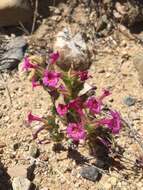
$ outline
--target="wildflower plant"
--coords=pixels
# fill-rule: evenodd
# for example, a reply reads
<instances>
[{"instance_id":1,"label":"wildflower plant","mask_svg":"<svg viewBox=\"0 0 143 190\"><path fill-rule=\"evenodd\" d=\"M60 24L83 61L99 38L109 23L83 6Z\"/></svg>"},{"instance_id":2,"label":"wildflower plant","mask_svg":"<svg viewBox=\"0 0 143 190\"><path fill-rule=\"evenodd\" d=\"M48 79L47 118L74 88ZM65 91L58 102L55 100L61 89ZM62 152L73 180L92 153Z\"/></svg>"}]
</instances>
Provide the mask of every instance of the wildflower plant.
<instances>
[{"instance_id":1,"label":"wildflower plant","mask_svg":"<svg viewBox=\"0 0 143 190\"><path fill-rule=\"evenodd\" d=\"M49 60L45 60L44 64L36 64L31 61L29 57L25 57L23 63L23 70L28 71L34 71L31 80L33 89L39 86L43 87L49 94L51 98L52 103L51 112L45 117L40 117L31 113L32 112L28 113L27 121L30 125L32 122L37 121L41 123L41 124L33 134L33 138L37 139L40 132L44 130L48 130L51 138L54 141L67 141L70 139L72 142L77 144L80 140L84 140L91 148L97 145L95 143L100 143L105 146L109 147L114 144L114 136L120 132L121 124L120 114L116 111L112 109L105 108L104 103L104 99L111 94L108 89L103 89L100 95L95 95L96 87L92 87L89 91L86 92L81 95L80 92L84 88L84 84L87 79L91 77L87 70L82 71L76 71L71 67L68 71L61 69L60 64L60 56L59 52L55 52L49 56Z\"/></svg>"}]
</instances>

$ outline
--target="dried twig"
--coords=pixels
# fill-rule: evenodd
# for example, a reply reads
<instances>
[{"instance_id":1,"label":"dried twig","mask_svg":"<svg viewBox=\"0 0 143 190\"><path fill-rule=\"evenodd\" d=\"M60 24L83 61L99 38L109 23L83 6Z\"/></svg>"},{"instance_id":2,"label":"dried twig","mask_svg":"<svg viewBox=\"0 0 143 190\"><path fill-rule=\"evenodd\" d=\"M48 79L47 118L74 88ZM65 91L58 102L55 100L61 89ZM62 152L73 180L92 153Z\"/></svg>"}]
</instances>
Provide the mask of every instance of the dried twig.
<instances>
[{"instance_id":1,"label":"dried twig","mask_svg":"<svg viewBox=\"0 0 143 190\"><path fill-rule=\"evenodd\" d=\"M10 93L10 91L6 83L5 84L5 80L4 77L2 73L0 73L1 80L3 81L3 84L5 88L7 91L8 96L11 104L12 104L12 99Z\"/></svg>"},{"instance_id":2,"label":"dried twig","mask_svg":"<svg viewBox=\"0 0 143 190\"><path fill-rule=\"evenodd\" d=\"M127 120L122 118L122 120L123 124L124 124L129 128L131 133L132 133L134 140L138 143L142 150L143 152L143 145L141 141L140 141L138 137L140 136L136 130L132 128L134 127L132 126L130 121L129 120L128 118Z\"/></svg>"},{"instance_id":3,"label":"dried twig","mask_svg":"<svg viewBox=\"0 0 143 190\"><path fill-rule=\"evenodd\" d=\"M31 32L31 34L34 32L37 18L38 12L39 0L36 0L35 3L35 8L33 18L33 22Z\"/></svg>"},{"instance_id":4,"label":"dried twig","mask_svg":"<svg viewBox=\"0 0 143 190\"><path fill-rule=\"evenodd\" d=\"M19 22L20 27L17 27L27 35L31 34L29 32L25 27L22 22Z\"/></svg>"}]
</instances>

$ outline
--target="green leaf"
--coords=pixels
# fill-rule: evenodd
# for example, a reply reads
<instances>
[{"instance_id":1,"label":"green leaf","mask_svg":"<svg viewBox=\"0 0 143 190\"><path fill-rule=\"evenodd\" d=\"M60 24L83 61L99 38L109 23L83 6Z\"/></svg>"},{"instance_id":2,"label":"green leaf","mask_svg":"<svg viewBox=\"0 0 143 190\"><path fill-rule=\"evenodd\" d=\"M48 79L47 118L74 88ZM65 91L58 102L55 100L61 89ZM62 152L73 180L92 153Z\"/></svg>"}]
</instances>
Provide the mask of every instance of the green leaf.
<instances>
[{"instance_id":1,"label":"green leaf","mask_svg":"<svg viewBox=\"0 0 143 190\"><path fill-rule=\"evenodd\" d=\"M83 88L83 83L80 82L76 80L74 82L73 80L72 87L72 96L75 97L76 97Z\"/></svg>"},{"instance_id":2,"label":"green leaf","mask_svg":"<svg viewBox=\"0 0 143 190\"><path fill-rule=\"evenodd\" d=\"M64 134L63 133L59 133L57 130L53 130L51 134L51 136L52 140L58 142L63 140L64 136Z\"/></svg>"},{"instance_id":3,"label":"green leaf","mask_svg":"<svg viewBox=\"0 0 143 190\"><path fill-rule=\"evenodd\" d=\"M64 75L63 77L62 75L62 79L67 87L71 89L72 85L71 83L72 83L70 78L68 76Z\"/></svg>"},{"instance_id":4,"label":"green leaf","mask_svg":"<svg viewBox=\"0 0 143 190\"><path fill-rule=\"evenodd\" d=\"M84 126L86 127L84 128L89 132L87 133L92 133L94 130L93 126L92 126L88 124Z\"/></svg>"}]
</instances>

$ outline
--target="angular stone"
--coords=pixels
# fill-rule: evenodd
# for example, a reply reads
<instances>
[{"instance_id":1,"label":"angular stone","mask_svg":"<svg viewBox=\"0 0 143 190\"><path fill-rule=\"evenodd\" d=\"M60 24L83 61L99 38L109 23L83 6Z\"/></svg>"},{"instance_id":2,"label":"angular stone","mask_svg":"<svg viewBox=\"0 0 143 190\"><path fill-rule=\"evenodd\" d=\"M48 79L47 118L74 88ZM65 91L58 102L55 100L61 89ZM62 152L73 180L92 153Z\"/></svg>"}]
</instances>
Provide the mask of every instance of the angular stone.
<instances>
[{"instance_id":1,"label":"angular stone","mask_svg":"<svg viewBox=\"0 0 143 190\"><path fill-rule=\"evenodd\" d=\"M36 158L38 155L39 151L36 144L32 144L29 149L29 155L34 158Z\"/></svg>"},{"instance_id":2,"label":"angular stone","mask_svg":"<svg viewBox=\"0 0 143 190\"><path fill-rule=\"evenodd\" d=\"M27 178L23 177L18 177L14 178L14 179L12 183L13 190L30 190L31 186L31 183Z\"/></svg>"},{"instance_id":3,"label":"angular stone","mask_svg":"<svg viewBox=\"0 0 143 190\"><path fill-rule=\"evenodd\" d=\"M27 42L25 38L21 36L13 38L12 38L9 43L8 43L6 47L8 48L6 49L20 48L22 48L26 46L27 44Z\"/></svg>"},{"instance_id":4,"label":"angular stone","mask_svg":"<svg viewBox=\"0 0 143 190\"><path fill-rule=\"evenodd\" d=\"M124 103L125 104L130 107L131 106L133 106L135 104L136 100L130 96L126 96L128 97L125 97L123 101Z\"/></svg>"},{"instance_id":5,"label":"angular stone","mask_svg":"<svg viewBox=\"0 0 143 190\"><path fill-rule=\"evenodd\" d=\"M56 39L54 45L54 51L58 51L60 54L60 62L59 67L60 67L64 70L68 70L72 67L71 66L76 70L85 70L89 68L91 63L89 57L89 51L83 38L80 32L73 31L70 27L66 27L68 28L65 28L57 34Z\"/></svg>"},{"instance_id":6,"label":"angular stone","mask_svg":"<svg viewBox=\"0 0 143 190\"><path fill-rule=\"evenodd\" d=\"M98 171L95 167L89 166L85 167L83 167L80 173L82 177L92 181L95 182L97 180L99 173Z\"/></svg>"},{"instance_id":7,"label":"angular stone","mask_svg":"<svg viewBox=\"0 0 143 190\"><path fill-rule=\"evenodd\" d=\"M17 25L18 24L21 22L22 23L29 23L32 19L32 13L29 1L27 0L0 0L0 27L3 26Z\"/></svg>"},{"instance_id":8,"label":"angular stone","mask_svg":"<svg viewBox=\"0 0 143 190\"><path fill-rule=\"evenodd\" d=\"M15 68L22 59L24 55L24 53L26 49L27 42L26 41L23 37L18 37L11 39L9 43L3 48L6 51L0 55L0 70L8 69L12 69Z\"/></svg>"}]
</instances>

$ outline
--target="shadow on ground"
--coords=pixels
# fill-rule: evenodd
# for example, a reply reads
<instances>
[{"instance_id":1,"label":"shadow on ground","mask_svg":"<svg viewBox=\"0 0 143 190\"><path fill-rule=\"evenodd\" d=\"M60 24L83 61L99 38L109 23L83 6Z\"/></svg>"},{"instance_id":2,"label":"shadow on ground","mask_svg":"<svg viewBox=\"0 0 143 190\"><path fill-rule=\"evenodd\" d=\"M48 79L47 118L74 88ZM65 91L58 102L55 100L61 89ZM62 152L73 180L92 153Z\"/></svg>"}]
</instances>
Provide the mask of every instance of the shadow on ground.
<instances>
[{"instance_id":1,"label":"shadow on ground","mask_svg":"<svg viewBox=\"0 0 143 190\"><path fill-rule=\"evenodd\" d=\"M0 190L11 190L12 189L12 185L10 179L10 177L7 173L7 172L2 163L0 163Z\"/></svg>"}]
</instances>

